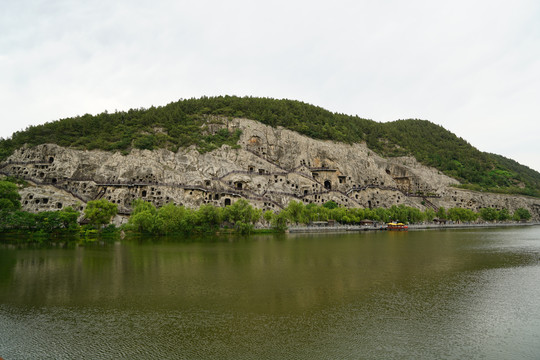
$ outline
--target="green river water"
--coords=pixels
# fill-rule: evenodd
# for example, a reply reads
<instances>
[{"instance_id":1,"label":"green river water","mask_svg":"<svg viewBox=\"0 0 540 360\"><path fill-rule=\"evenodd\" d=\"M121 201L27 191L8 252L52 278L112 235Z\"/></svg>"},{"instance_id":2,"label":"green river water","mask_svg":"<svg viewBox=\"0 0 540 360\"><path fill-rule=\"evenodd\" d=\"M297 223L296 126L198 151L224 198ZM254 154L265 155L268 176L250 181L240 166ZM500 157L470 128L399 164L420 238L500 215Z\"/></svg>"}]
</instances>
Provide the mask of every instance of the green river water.
<instances>
[{"instance_id":1,"label":"green river water","mask_svg":"<svg viewBox=\"0 0 540 360\"><path fill-rule=\"evenodd\" d=\"M187 239L177 238L52 246L0 244L0 357L6 359L409 359L540 359L540 226L496 229L441 230L328 234L297 234Z\"/></svg>"}]
</instances>

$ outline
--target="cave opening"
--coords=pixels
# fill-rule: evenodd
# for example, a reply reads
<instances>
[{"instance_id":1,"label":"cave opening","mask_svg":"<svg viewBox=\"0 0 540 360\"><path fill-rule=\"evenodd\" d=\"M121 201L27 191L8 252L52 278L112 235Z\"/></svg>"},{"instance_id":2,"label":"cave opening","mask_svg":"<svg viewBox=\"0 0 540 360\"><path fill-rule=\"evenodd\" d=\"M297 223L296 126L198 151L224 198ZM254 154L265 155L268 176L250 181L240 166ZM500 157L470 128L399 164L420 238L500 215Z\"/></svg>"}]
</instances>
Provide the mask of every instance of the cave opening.
<instances>
[{"instance_id":1,"label":"cave opening","mask_svg":"<svg viewBox=\"0 0 540 360\"><path fill-rule=\"evenodd\" d=\"M331 182L330 180L325 180L324 183L324 187L329 190L331 190L332 187Z\"/></svg>"}]
</instances>

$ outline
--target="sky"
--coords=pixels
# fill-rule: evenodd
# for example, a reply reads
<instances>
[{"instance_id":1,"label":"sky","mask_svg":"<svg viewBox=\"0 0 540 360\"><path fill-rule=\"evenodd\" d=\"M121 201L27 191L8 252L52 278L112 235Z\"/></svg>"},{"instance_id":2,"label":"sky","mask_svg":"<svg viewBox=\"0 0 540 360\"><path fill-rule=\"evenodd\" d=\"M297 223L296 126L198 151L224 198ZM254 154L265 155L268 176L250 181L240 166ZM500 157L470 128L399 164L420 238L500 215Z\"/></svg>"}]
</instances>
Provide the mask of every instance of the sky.
<instances>
[{"instance_id":1,"label":"sky","mask_svg":"<svg viewBox=\"0 0 540 360\"><path fill-rule=\"evenodd\" d=\"M424 119L443 126L481 150L506 156L540 172L540 0L444 0L366 0L344 1L293 0L255 1L229 0L165 1L115 0L1 0L0 8L0 137L5 138L30 126L79 115L162 105L184 98L224 95L255 96L300 100L333 111L383 122L411 118Z\"/></svg>"}]
</instances>

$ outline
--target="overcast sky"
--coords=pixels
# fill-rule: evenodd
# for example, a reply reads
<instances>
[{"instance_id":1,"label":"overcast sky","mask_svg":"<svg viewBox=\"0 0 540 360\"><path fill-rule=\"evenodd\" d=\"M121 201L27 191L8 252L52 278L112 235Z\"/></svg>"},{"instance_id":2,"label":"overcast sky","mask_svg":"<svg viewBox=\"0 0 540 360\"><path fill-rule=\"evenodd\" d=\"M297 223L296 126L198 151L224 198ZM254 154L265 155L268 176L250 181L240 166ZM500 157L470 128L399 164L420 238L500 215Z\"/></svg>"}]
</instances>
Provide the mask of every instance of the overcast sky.
<instances>
[{"instance_id":1,"label":"overcast sky","mask_svg":"<svg viewBox=\"0 0 540 360\"><path fill-rule=\"evenodd\" d=\"M259 96L300 100L337 112L355 115L381 122L410 118L426 119L443 126L481 150L500 154L540 171L540 0L466 0L442 1L432 0L280 1L229 1L45 0L1 0L0 5L0 137L6 138L32 124L39 124L71 116L162 105L183 98L220 95Z\"/></svg>"}]
</instances>

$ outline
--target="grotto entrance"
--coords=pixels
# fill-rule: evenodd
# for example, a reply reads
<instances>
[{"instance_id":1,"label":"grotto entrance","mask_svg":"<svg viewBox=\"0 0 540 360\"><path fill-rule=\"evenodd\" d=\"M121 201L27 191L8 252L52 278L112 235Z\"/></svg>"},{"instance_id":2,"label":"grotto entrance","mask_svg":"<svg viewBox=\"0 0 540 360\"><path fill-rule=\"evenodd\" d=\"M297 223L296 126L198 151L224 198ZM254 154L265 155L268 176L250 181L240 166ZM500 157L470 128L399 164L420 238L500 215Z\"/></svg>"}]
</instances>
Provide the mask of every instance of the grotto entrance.
<instances>
[{"instance_id":1,"label":"grotto entrance","mask_svg":"<svg viewBox=\"0 0 540 360\"><path fill-rule=\"evenodd\" d=\"M331 190L331 181L329 180L325 180L324 183L324 187L329 190Z\"/></svg>"}]
</instances>

